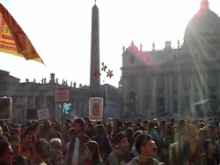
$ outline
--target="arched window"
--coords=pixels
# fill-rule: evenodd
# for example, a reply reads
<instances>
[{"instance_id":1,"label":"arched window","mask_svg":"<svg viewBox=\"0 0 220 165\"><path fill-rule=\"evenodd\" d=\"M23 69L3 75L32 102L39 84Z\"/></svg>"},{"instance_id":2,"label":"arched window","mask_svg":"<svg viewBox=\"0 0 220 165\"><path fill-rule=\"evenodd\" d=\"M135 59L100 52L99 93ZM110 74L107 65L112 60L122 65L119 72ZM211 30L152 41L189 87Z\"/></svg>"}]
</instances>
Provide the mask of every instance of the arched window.
<instances>
[{"instance_id":1,"label":"arched window","mask_svg":"<svg viewBox=\"0 0 220 165\"><path fill-rule=\"evenodd\" d=\"M130 56L130 64L134 64L135 62L135 57L134 56Z\"/></svg>"}]
</instances>

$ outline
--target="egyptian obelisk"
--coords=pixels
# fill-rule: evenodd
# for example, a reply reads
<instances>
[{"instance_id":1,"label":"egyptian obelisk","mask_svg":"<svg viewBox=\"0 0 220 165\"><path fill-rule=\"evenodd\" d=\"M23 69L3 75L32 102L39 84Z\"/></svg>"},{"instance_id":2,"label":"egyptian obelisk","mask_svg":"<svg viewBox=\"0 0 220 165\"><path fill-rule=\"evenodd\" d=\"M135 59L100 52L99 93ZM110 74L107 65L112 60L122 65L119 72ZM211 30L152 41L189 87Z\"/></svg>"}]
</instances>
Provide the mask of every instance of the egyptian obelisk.
<instances>
[{"instance_id":1,"label":"egyptian obelisk","mask_svg":"<svg viewBox=\"0 0 220 165\"><path fill-rule=\"evenodd\" d=\"M99 74L98 76L93 75L96 73L100 73L100 55L99 38L99 10L96 4L96 0L95 0L95 4L92 8L92 15L91 32L91 55L90 72L90 89L92 93L93 96L98 96L100 92L100 78Z\"/></svg>"}]
</instances>

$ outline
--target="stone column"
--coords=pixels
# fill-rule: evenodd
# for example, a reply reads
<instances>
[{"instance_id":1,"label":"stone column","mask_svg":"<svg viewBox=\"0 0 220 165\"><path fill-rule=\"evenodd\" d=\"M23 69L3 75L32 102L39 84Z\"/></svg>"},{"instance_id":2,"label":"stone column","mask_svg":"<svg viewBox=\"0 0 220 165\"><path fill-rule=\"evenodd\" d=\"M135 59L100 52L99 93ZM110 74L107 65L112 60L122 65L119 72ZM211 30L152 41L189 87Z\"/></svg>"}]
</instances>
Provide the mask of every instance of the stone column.
<instances>
[{"instance_id":1,"label":"stone column","mask_svg":"<svg viewBox=\"0 0 220 165\"><path fill-rule=\"evenodd\" d=\"M25 117L24 117L26 121L27 119L27 110L28 106L27 108L28 100L28 96L24 96L24 107Z\"/></svg>"},{"instance_id":2,"label":"stone column","mask_svg":"<svg viewBox=\"0 0 220 165\"><path fill-rule=\"evenodd\" d=\"M123 91L123 101L122 99L123 103L123 114L122 112L123 115L127 113L128 109L128 105L126 105L127 101L128 97L127 99L129 87L129 80L125 78L123 78L123 87L122 85Z\"/></svg>"},{"instance_id":3,"label":"stone column","mask_svg":"<svg viewBox=\"0 0 220 165\"><path fill-rule=\"evenodd\" d=\"M140 112L144 110L144 97L145 99L144 94L144 80L141 76L141 78L139 78L139 82L138 86L139 84L138 89L138 99L137 97L138 101L138 105L136 110L138 111L136 112Z\"/></svg>"},{"instance_id":4,"label":"stone column","mask_svg":"<svg viewBox=\"0 0 220 165\"><path fill-rule=\"evenodd\" d=\"M180 73L178 76L178 112L180 113L182 110L182 76Z\"/></svg>"},{"instance_id":5,"label":"stone column","mask_svg":"<svg viewBox=\"0 0 220 165\"><path fill-rule=\"evenodd\" d=\"M88 104L87 99L84 103L84 112L85 116L88 116Z\"/></svg>"},{"instance_id":6,"label":"stone column","mask_svg":"<svg viewBox=\"0 0 220 165\"><path fill-rule=\"evenodd\" d=\"M46 107L47 105L47 99L45 95L43 97L43 108L48 108Z\"/></svg>"},{"instance_id":7,"label":"stone column","mask_svg":"<svg viewBox=\"0 0 220 165\"><path fill-rule=\"evenodd\" d=\"M220 98L220 73L218 76L218 81L217 79L218 83L217 81L218 87L218 93L217 98Z\"/></svg>"},{"instance_id":8,"label":"stone column","mask_svg":"<svg viewBox=\"0 0 220 165\"><path fill-rule=\"evenodd\" d=\"M75 108L74 106L75 110L75 116L79 116L79 112L78 114L79 110L79 101L77 100L75 100Z\"/></svg>"},{"instance_id":9,"label":"stone column","mask_svg":"<svg viewBox=\"0 0 220 165\"><path fill-rule=\"evenodd\" d=\"M156 78L154 75L152 82L153 83L152 86L153 87L152 90L152 100L153 98L152 103L152 108L153 106L152 110L152 113L156 113L156 107L157 109L156 101L157 97L156 96Z\"/></svg>"},{"instance_id":10,"label":"stone column","mask_svg":"<svg viewBox=\"0 0 220 165\"><path fill-rule=\"evenodd\" d=\"M168 78L169 77L165 76L165 111L166 113L169 112L169 91Z\"/></svg>"},{"instance_id":11,"label":"stone column","mask_svg":"<svg viewBox=\"0 0 220 165\"><path fill-rule=\"evenodd\" d=\"M194 76L195 75L191 74L190 79L190 97L189 104L190 108L189 106L190 112L193 112L193 108L194 98Z\"/></svg>"},{"instance_id":12,"label":"stone column","mask_svg":"<svg viewBox=\"0 0 220 165\"><path fill-rule=\"evenodd\" d=\"M169 113L173 113L173 87L172 76L170 73L169 78Z\"/></svg>"},{"instance_id":13,"label":"stone column","mask_svg":"<svg viewBox=\"0 0 220 165\"><path fill-rule=\"evenodd\" d=\"M32 108L35 109L36 107L36 98L37 97L33 96Z\"/></svg>"},{"instance_id":14,"label":"stone column","mask_svg":"<svg viewBox=\"0 0 220 165\"><path fill-rule=\"evenodd\" d=\"M75 99L74 98L73 105L73 113L74 119L77 114L76 113L76 103L77 103Z\"/></svg>"}]
</instances>

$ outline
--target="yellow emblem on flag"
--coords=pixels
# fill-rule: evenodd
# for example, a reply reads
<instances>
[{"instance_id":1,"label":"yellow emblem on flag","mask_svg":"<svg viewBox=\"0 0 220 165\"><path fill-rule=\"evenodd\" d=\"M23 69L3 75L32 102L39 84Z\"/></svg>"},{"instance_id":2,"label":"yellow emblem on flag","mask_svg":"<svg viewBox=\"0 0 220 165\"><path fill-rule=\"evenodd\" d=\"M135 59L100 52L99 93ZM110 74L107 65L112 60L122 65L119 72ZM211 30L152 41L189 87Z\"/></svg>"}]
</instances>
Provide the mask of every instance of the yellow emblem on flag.
<instances>
[{"instance_id":1,"label":"yellow emblem on flag","mask_svg":"<svg viewBox=\"0 0 220 165\"><path fill-rule=\"evenodd\" d=\"M38 62L43 63L43 61L36 51L32 44L25 33L24 32L4 6L0 3L0 51L18 56L23 57L27 60L34 60Z\"/></svg>"}]
</instances>

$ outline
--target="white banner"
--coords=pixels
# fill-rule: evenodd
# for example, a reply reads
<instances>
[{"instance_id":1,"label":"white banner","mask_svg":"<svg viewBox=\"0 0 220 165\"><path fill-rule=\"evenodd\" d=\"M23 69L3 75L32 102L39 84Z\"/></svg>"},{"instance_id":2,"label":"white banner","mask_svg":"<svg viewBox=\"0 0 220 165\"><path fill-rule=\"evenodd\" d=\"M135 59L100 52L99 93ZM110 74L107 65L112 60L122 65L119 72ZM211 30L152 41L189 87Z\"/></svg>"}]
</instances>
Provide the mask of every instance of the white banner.
<instances>
[{"instance_id":1,"label":"white banner","mask_svg":"<svg viewBox=\"0 0 220 165\"><path fill-rule=\"evenodd\" d=\"M39 109L37 110L38 120L43 120L51 118L49 116L49 109L47 108L43 109Z\"/></svg>"},{"instance_id":2,"label":"white banner","mask_svg":"<svg viewBox=\"0 0 220 165\"><path fill-rule=\"evenodd\" d=\"M90 120L94 120L101 121L103 120L103 98L99 97L90 97L89 102L89 116Z\"/></svg>"}]
</instances>

